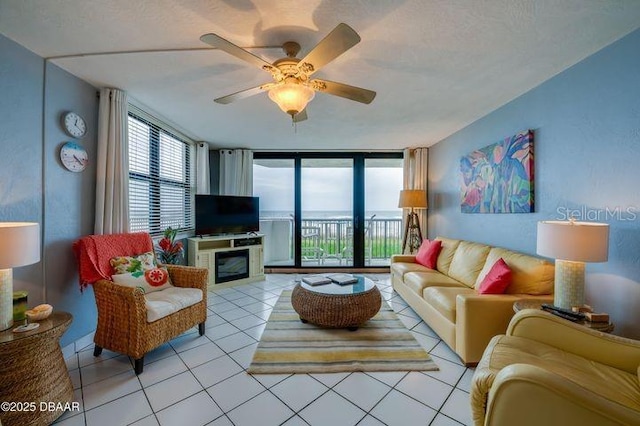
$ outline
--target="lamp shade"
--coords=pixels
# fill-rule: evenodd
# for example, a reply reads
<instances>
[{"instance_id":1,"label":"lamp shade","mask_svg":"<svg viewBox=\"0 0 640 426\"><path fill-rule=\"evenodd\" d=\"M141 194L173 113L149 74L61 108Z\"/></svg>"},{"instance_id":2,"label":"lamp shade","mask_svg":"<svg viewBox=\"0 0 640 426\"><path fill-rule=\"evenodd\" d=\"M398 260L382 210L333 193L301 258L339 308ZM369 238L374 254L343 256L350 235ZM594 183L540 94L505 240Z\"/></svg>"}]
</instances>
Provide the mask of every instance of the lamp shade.
<instances>
[{"instance_id":1,"label":"lamp shade","mask_svg":"<svg viewBox=\"0 0 640 426\"><path fill-rule=\"evenodd\" d=\"M609 225L601 223L569 221L540 221L537 227L537 254L557 259L579 262L604 262L608 260Z\"/></svg>"},{"instance_id":2,"label":"lamp shade","mask_svg":"<svg viewBox=\"0 0 640 426\"><path fill-rule=\"evenodd\" d=\"M293 81L286 81L269 90L268 94L269 98L279 106L281 110L288 114L293 116L305 109L308 102L314 99L315 91L309 87L299 83L294 78Z\"/></svg>"},{"instance_id":3,"label":"lamp shade","mask_svg":"<svg viewBox=\"0 0 640 426\"><path fill-rule=\"evenodd\" d=\"M7 269L37 263L40 259L40 228L38 223L22 222L0 222L0 269Z\"/></svg>"},{"instance_id":4,"label":"lamp shade","mask_svg":"<svg viewBox=\"0 0 640 426\"><path fill-rule=\"evenodd\" d=\"M18 222L0 222L0 330L5 330L11 327L13 323L13 311L12 307L13 299L13 275L12 268L37 263L40 259L40 228L38 223Z\"/></svg>"},{"instance_id":5,"label":"lamp shade","mask_svg":"<svg viewBox=\"0 0 640 426\"><path fill-rule=\"evenodd\" d=\"M399 200L398 207L403 208L418 208L427 209L427 203L426 190L413 189L411 190L401 190Z\"/></svg>"}]
</instances>

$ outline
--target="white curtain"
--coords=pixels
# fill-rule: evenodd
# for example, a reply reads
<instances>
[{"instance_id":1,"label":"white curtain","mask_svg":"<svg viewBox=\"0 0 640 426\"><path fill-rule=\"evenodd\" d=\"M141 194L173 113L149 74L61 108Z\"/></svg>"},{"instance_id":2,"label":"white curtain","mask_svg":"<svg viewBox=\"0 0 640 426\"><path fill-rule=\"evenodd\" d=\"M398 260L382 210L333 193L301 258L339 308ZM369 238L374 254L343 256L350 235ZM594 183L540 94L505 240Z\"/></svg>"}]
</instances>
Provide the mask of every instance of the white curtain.
<instances>
[{"instance_id":1,"label":"white curtain","mask_svg":"<svg viewBox=\"0 0 640 426\"><path fill-rule=\"evenodd\" d=\"M128 149L128 120L127 116L128 102L126 92L117 89L103 88L100 93L98 125L95 217L94 234L109 234L125 232L129 232Z\"/></svg>"},{"instance_id":2,"label":"white curtain","mask_svg":"<svg viewBox=\"0 0 640 426\"><path fill-rule=\"evenodd\" d=\"M253 152L249 150L239 149L230 150L224 149L220 151L220 195L230 195L253 196Z\"/></svg>"},{"instance_id":3,"label":"white curtain","mask_svg":"<svg viewBox=\"0 0 640 426\"><path fill-rule=\"evenodd\" d=\"M411 149L407 148L403 150L403 189L424 189L427 193L428 199L428 148L415 148ZM427 209L417 209L416 212L419 218L421 231L425 239L428 234L427 221Z\"/></svg>"},{"instance_id":4,"label":"white curtain","mask_svg":"<svg viewBox=\"0 0 640 426\"><path fill-rule=\"evenodd\" d=\"M210 177L209 154L209 147L207 143L201 142L197 144L196 159L196 194L210 194Z\"/></svg>"}]
</instances>

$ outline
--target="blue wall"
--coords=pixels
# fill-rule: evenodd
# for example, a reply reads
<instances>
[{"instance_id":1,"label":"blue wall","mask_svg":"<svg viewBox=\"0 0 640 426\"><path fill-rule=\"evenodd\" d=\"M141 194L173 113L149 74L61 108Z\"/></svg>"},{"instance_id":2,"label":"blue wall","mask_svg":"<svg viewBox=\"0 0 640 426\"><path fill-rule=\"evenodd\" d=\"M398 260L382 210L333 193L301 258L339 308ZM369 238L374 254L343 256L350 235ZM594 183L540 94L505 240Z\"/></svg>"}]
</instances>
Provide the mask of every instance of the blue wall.
<instances>
[{"instance_id":1,"label":"blue wall","mask_svg":"<svg viewBox=\"0 0 640 426\"><path fill-rule=\"evenodd\" d=\"M29 290L29 306L34 306L45 301L53 305L55 309L68 311L74 315L74 321L61 340L63 346L94 331L96 324L96 308L91 290L81 294L78 287L77 268L71 249L71 243L80 236L92 233L95 201L95 160L98 101L95 88L31 52L0 34L0 141L0 221L33 221L42 224L42 254L40 263L14 269L14 290ZM59 151L62 144L71 139L63 131L60 121L61 114L70 110L76 111L86 119L88 132L79 142L88 150L90 163L83 173L73 173L66 170L59 161Z\"/></svg>"},{"instance_id":2,"label":"blue wall","mask_svg":"<svg viewBox=\"0 0 640 426\"><path fill-rule=\"evenodd\" d=\"M640 30L637 30L435 145L430 149L429 170L429 233L431 237L439 235L478 241L534 254L536 247L536 225L539 220L566 219L568 209L575 210L579 219L609 223L611 228L609 262L587 264L587 302L597 310L610 313L616 324L616 334L640 338L640 154ZM463 155L526 129L533 129L535 134L535 196L536 212L532 214L462 214L460 210L459 159Z\"/></svg>"},{"instance_id":3,"label":"blue wall","mask_svg":"<svg viewBox=\"0 0 640 426\"><path fill-rule=\"evenodd\" d=\"M0 35L0 221L25 221L42 223L43 210L42 201L42 146L43 140L42 121L43 99L43 74L44 64L41 58ZM43 293L42 287L43 275L41 264L36 264L14 269L14 290L28 290L30 300L41 302Z\"/></svg>"}]
</instances>

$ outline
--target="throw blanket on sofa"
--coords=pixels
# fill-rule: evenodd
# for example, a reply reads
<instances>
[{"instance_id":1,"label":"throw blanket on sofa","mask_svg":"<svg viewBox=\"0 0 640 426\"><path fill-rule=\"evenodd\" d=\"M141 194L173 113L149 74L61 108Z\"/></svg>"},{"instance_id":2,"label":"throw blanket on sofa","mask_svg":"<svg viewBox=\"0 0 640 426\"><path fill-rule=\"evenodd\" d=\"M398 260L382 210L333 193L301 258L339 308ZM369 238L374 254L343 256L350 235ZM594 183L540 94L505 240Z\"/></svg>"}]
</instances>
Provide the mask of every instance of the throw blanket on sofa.
<instances>
[{"instance_id":1,"label":"throw blanket on sofa","mask_svg":"<svg viewBox=\"0 0 640 426\"><path fill-rule=\"evenodd\" d=\"M117 256L131 256L153 251L153 243L148 233L127 233L123 234L99 235L86 236L78 240L73 243L73 250L78 262L81 291L89 285L101 279L111 279L112 272L112 268L110 264L110 259Z\"/></svg>"}]
</instances>

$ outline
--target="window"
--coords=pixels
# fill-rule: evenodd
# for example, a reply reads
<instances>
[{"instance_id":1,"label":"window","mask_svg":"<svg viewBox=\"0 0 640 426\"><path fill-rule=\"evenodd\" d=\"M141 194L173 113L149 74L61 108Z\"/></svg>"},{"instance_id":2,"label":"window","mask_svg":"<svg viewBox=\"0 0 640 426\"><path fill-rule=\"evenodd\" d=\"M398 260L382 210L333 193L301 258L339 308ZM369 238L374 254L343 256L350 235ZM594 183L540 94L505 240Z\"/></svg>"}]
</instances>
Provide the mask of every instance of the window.
<instances>
[{"instance_id":1,"label":"window","mask_svg":"<svg viewBox=\"0 0 640 426\"><path fill-rule=\"evenodd\" d=\"M193 230L194 224L193 211L195 189L193 182L194 144L165 125L132 108L128 118L129 170L129 208L131 232L145 231L155 235L161 234L166 227L182 230Z\"/></svg>"}]
</instances>

